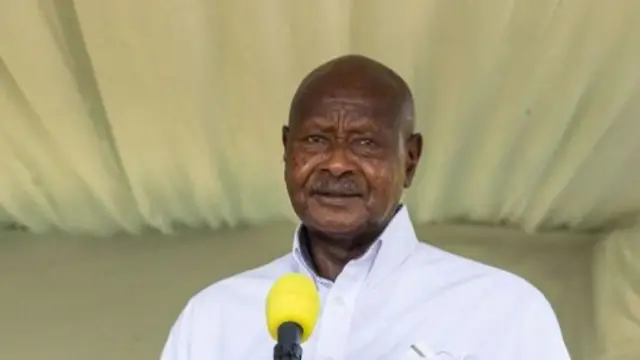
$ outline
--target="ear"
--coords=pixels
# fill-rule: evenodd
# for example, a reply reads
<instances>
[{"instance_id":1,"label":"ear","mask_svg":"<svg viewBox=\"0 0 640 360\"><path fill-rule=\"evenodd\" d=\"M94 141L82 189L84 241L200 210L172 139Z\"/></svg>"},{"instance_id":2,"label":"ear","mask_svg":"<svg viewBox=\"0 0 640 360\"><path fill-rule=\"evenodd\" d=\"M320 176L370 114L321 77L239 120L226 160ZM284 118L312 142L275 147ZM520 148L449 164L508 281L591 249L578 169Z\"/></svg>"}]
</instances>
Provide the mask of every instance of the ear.
<instances>
[{"instance_id":1,"label":"ear","mask_svg":"<svg viewBox=\"0 0 640 360\"><path fill-rule=\"evenodd\" d=\"M285 124L282 128L282 135L281 133L283 148L284 146L283 161L286 154L286 149L288 141L289 135L289 127L286 125Z\"/></svg>"},{"instance_id":2,"label":"ear","mask_svg":"<svg viewBox=\"0 0 640 360\"><path fill-rule=\"evenodd\" d=\"M408 189L411 185L422 153L422 148L423 142L421 134L415 133L410 136L407 140L406 145L407 156L406 160L405 171L406 172L405 177L404 187Z\"/></svg>"}]
</instances>

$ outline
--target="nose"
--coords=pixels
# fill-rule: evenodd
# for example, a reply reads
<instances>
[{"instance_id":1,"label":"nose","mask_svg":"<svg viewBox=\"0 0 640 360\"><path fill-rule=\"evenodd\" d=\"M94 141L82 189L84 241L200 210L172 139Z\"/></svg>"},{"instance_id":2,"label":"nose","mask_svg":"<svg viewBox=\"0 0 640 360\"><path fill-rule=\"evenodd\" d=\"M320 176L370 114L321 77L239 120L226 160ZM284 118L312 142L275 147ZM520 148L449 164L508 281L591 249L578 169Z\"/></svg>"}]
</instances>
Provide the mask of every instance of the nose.
<instances>
[{"instance_id":1,"label":"nose","mask_svg":"<svg viewBox=\"0 0 640 360\"><path fill-rule=\"evenodd\" d=\"M332 174L335 177L339 177L346 174L353 173L355 170L355 166L351 160L348 157L344 148L340 146L335 146L331 151L327 159L323 165L323 170L325 170Z\"/></svg>"}]
</instances>

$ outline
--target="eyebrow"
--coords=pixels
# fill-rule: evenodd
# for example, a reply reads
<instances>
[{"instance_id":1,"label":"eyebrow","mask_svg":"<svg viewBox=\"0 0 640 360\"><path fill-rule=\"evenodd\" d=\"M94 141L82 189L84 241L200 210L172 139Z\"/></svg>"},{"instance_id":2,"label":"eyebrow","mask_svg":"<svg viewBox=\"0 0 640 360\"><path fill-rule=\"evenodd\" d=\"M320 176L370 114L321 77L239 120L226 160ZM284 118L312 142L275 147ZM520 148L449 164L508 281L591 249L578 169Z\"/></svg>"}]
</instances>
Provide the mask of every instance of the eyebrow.
<instances>
[{"instance_id":1,"label":"eyebrow","mask_svg":"<svg viewBox=\"0 0 640 360\"><path fill-rule=\"evenodd\" d=\"M348 121L347 130L352 130L355 126L356 130L361 131L363 128L367 131L373 132L379 129L381 127L379 125L371 124L377 120L365 117L360 118L353 118ZM332 130L336 128L335 120L327 119L325 116L319 115L307 117L308 123L307 127L317 128L323 130Z\"/></svg>"},{"instance_id":2,"label":"eyebrow","mask_svg":"<svg viewBox=\"0 0 640 360\"><path fill-rule=\"evenodd\" d=\"M333 104L335 103L348 105L369 107L373 106L371 99L356 98L352 98L333 96L329 96L323 98L320 102L324 104Z\"/></svg>"}]
</instances>

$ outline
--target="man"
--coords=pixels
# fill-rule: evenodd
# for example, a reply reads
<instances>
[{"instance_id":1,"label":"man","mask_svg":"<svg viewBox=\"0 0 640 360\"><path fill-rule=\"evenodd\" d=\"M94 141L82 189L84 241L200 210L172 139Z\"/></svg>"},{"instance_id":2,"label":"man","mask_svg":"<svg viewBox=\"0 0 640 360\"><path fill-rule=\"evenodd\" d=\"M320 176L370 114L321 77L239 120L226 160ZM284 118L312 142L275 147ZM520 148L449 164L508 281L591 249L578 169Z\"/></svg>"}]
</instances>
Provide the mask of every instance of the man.
<instances>
[{"instance_id":1,"label":"man","mask_svg":"<svg viewBox=\"0 0 640 360\"><path fill-rule=\"evenodd\" d=\"M192 298L174 325L162 355L162 360L222 360L271 359L274 343L268 335L264 312L265 297L273 282L285 273L304 273L314 280L321 298L322 308L318 324L310 339L303 345L304 359L331 360L419 359L484 360L569 360L555 315L543 295L528 283L516 276L443 251L418 241L407 210L400 202L402 191L410 186L420 159L422 144L421 135L414 132L414 109L412 95L406 83L388 67L362 56L351 55L335 59L319 67L304 79L292 101L288 124L282 131L286 183L292 206L302 222L295 234L292 253L261 267L218 282Z\"/></svg>"}]
</instances>

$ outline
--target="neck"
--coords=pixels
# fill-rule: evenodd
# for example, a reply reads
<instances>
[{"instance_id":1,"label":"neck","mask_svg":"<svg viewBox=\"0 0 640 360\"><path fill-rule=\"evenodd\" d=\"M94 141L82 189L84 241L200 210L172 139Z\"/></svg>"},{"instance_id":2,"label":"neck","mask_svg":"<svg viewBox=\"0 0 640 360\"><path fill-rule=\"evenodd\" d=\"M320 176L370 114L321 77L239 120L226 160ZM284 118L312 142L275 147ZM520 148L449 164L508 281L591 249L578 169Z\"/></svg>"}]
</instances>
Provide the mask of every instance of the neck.
<instances>
[{"instance_id":1,"label":"neck","mask_svg":"<svg viewBox=\"0 0 640 360\"><path fill-rule=\"evenodd\" d=\"M329 280L334 281L344 268L349 261L356 259L364 255L378 237L381 231L372 232L367 235L345 238L337 238L307 228L306 233L307 242L306 245L308 249L311 260L318 275Z\"/></svg>"},{"instance_id":2,"label":"neck","mask_svg":"<svg viewBox=\"0 0 640 360\"><path fill-rule=\"evenodd\" d=\"M349 261L356 259L364 255L371 246L378 238L393 218L402 207L400 203L390 215L386 217L386 221L368 231L364 231L357 235L350 235L338 236L325 233L309 228L303 226L301 230L300 237L301 245L308 250L309 259L318 275L329 280L334 281L344 268Z\"/></svg>"}]
</instances>

